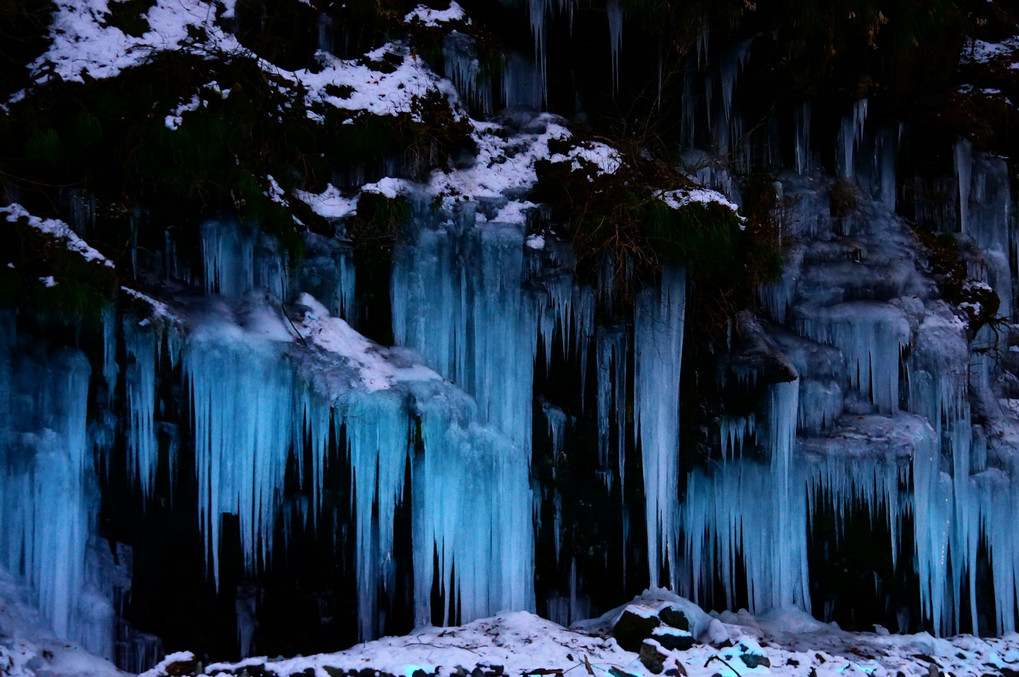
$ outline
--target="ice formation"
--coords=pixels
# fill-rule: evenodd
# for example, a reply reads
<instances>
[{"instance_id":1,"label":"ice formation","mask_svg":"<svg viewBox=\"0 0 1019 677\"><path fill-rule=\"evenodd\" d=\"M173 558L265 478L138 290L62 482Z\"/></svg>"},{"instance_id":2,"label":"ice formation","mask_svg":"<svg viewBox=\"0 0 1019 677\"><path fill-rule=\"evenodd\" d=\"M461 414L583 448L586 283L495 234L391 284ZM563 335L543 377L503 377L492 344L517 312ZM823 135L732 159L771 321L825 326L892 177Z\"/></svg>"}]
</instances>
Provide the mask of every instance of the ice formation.
<instances>
[{"instance_id":1,"label":"ice formation","mask_svg":"<svg viewBox=\"0 0 1019 677\"><path fill-rule=\"evenodd\" d=\"M30 585L41 612L58 633L109 656L114 648L111 567L95 553L96 467L107 473L118 427L124 434L125 472L148 508L159 491L160 468L177 471L176 444L192 448L197 521L211 578L220 585L223 549L236 528L246 576L258 577L305 524L338 531L341 511L353 527L349 538L333 533L336 548L350 548L357 590L357 627L362 639L381 635L398 585L398 515L409 514L415 624L467 622L506 609L543 611L566 622L586 612L583 552L569 552L564 492L541 486L533 471L535 430L549 439L553 460L575 453L567 444L580 431L594 437L596 494L619 499L621 550L638 552L653 587L670 586L699 601L766 610L812 607L809 559L814 521L831 512L839 537L860 516L889 531L889 558L917 575L920 619L938 633L1015 631L1019 541L1011 519L1019 508L1016 419L992 355L1010 352L992 310L945 300L925 253L900 215L898 160L904 130L872 122L865 98L837 113L825 139L809 100L786 108L791 137L744 121L739 86L752 54L752 40L714 50L705 25L685 73L680 136L690 147L704 140L712 152L687 152L688 174L704 187L663 191L656 197L677 210L699 202L737 208L739 183L724 163L745 175L759 163L777 167L784 142L793 170L773 177L786 270L759 292L766 333L793 367L779 377L760 364L717 386L753 393L755 405L726 411L703 425L713 436L690 472L681 446L687 294L687 271L671 266L636 293L630 318L610 307L611 291L584 286L568 272L573 261L555 235L526 225L539 158L611 175L624 167L621 154L602 142L571 143L569 151L549 151L571 134L555 115L522 115L512 124L471 121L479 158L473 166L434 172L427 185L434 212L405 180L386 177L363 190L412 199L414 215L395 251L389 290L395 347L385 349L358 333L354 256L350 243L307 233L308 258L293 267L272 237L224 219L205 222L200 231L201 274L184 273L168 232L162 273L168 283L202 287L163 303L124 287L120 292L151 308L151 316L102 311L102 364L91 368L82 350L23 345L12 315L0 318L0 563ZM432 76L405 44L387 44L367 57L391 59L392 73L322 55L322 71L287 74L304 88L314 117L327 105L379 114L417 114L411 92L435 91L488 115L498 104L539 108L546 102L549 17L573 12L573 0L529 0L534 56L504 55L501 102L496 102L473 37L452 31L441 42L446 82ZM916 219L957 235L968 255L963 291L997 295L1002 317L1013 313L1014 219L1007 164L957 141L944 205L916 202ZM40 219L14 204L0 211L48 235L97 266L114 266L62 222ZM329 184L323 192L293 195L338 230L357 211L358 199ZM566 365L578 375L577 412L536 396L536 375ZM563 580L536 600L536 532L551 528L555 564ZM624 15L620 1L606 3L612 88L619 89ZM251 588L234 593L240 651L251 650L258 608ZM163 387L180 387L187 425L161 429ZM446 13L419 7L405 18L428 27L467 20L454 2ZM350 473L338 505L330 505L324 484L337 464ZM67 66L67 40L60 39L36 66ZM171 43L203 22L191 11L173 26ZM101 413L89 428L89 389L102 392ZM183 125L197 98L175 109L168 126ZM327 86L358 84L349 100L326 94ZM130 66L134 57L124 52L99 76ZM288 474L310 493L288 501ZM119 423L108 414L122 391L126 416ZM124 43L151 54L153 35ZM551 524L540 525L543 500L551 503ZM988 587L995 602L993 613L980 605ZM79 207L78 220L87 222L95 205ZM57 19L69 22L74 8L62 5ZM288 197L268 176L274 199ZM160 0L154 18L173 12ZM838 176L820 173L826 157Z\"/></svg>"},{"instance_id":2,"label":"ice formation","mask_svg":"<svg viewBox=\"0 0 1019 677\"><path fill-rule=\"evenodd\" d=\"M679 429L679 399L686 292L685 270L665 271L660 288L651 287L641 292L636 302L634 340L635 361L634 390L635 414L643 464L648 542L648 563L652 587L661 587L660 572L663 566L671 566L674 572L678 551L678 523L679 501L675 486L678 481Z\"/></svg>"}]
</instances>

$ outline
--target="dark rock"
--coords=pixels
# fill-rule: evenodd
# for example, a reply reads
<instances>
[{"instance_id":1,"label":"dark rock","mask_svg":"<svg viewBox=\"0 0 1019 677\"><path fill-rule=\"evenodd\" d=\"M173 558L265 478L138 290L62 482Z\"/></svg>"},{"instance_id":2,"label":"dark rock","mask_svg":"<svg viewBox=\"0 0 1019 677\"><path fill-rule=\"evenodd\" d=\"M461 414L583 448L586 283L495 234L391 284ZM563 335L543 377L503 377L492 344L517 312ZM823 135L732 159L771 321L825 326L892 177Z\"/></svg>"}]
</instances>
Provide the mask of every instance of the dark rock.
<instances>
[{"instance_id":1,"label":"dark rock","mask_svg":"<svg viewBox=\"0 0 1019 677\"><path fill-rule=\"evenodd\" d=\"M748 311L742 311L736 314L733 346L729 358L728 370L732 376L739 377L756 376L756 379L764 383L786 382L796 380L799 375L794 365L772 338L763 329L755 316Z\"/></svg>"},{"instance_id":2,"label":"dark rock","mask_svg":"<svg viewBox=\"0 0 1019 677\"><path fill-rule=\"evenodd\" d=\"M640 647L639 654L639 658L642 664L651 672L655 674L661 674L664 669L664 662L667 658L666 654L662 653L659 646L654 641L645 641Z\"/></svg>"},{"instance_id":3,"label":"dark rock","mask_svg":"<svg viewBox=\"0 0 1019 677\"><path fill-rule=\"evenodd\" d=\"M688 619L683 611L672 607L665 607L658 613L658 617L666 624L672 627L680 630L689 631L690 627Z\"/></svg>"},{"instance_id":4,"label":"dark rock","mask_svg":"<svg viewBox=\"0 0 1019 677\"><path fill-rule=\"evenodd\" d=\"M668 650L677 650L684 651L690 649L694 643L694 639L690 633L686 631L674 628L662 627L657 627L652 632L652 638L656 641L664 648Z\"/></svg>"},{"instance_id":5,"label":"dark rock","mask_svg":"<svg viewBox=\"0 0 1019 677\"><path fill-rule=\"evenodd\" d=\"M490 665L486 674L498 677L505 674L504 666L500 665ZM573 660L571 656L568 653L568 659Z\"/></svg>"},{"instance_id":6,"label":"dark rock","mask_svg":"<svg viewBox=\"0 0 1019 677\"><path fill-rule=\"evenodd\" d=\"M196 659L177 661L164 666L165 673L170 677L183 677L187 675L195 675L198 671L198 663Z\"/></svg>"},{"instance_id":7,"label":"dark rock","mask_svg":"<svg viewBox=\"0 0 1019 677\"><path fill-rule=\"evenodd\" d=\"M485 670L480 666L476 666L470 673L471 677L485 677Z\"/></svg>"},{"instance_id":8,"label":"dark rock","mask_svg":"<svg viewBox=\"0 0 1019 677\"><path fill-rule=\"evenodd\" d=\"M613 636L621 647L625 650L635 652L639 651L643 640L651 636L653 630L661 624L659 618L653 616L649 617L641 616L628 610L624 610L623 614L613 628Z\"/></svg>"},{"instance_id":9,"label":"dark rock","mask_svg":"<svg viewBox=\"0 0 1019 677\"><path fill-rule=\"evenodd\" d=\"M739 656L741 660L748 668L752 669L760 666L771 667L770 661L766 656L750 653L744 653Z\"/></svg>"},{"instance_id":10,"label":"dark rock","mask_svg":"<svg viewBox=\"0 0 1019 677\"><path fill-rule=\"evenodd\" d=\"M331 677L344 677L348 674L345 670L331 666L323 666L323 670Z\"/></svg>"},{"instance_id":11,"label":"dark rock","mask_svg":"<svg viewBox=\"0 0 1019 677\"><path fill-rule=\"evenodd\" d=\"M419 668L413 672L411 677L429 677L428 673L423 670Z\"/></svg>"}]
</instances>

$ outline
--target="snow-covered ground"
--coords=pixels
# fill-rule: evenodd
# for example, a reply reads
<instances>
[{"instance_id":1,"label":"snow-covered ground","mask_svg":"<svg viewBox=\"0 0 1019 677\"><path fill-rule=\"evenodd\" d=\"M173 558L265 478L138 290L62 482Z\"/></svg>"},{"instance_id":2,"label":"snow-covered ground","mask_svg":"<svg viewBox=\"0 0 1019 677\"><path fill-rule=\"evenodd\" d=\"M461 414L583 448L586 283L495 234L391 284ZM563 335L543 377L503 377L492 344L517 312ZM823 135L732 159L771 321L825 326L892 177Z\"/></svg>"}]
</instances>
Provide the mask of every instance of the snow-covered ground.
<instances>
[{"instance_id":1,"label":"snow-covered ground","mask_svg":"<svg viewBox=\"0 0 1019 677\"><path fill-rule=\"evenodd\" d=\"M928 634L892 635L879 626L873 633L842 632L835 624L824 624L797 610L776 611L757 618L743 612L708 615L689 602L663 590L650 591L601 617L565 628L527 612L507 612L458 627L422 629L404 637L389 637L359 645L339 653L282 659L252 658L236 663L201 664L188 651L172 654L142 677L167 677L171 675L313 675L317 677L364 674L363 670L401 677L484 675L589 675L595 677L650 677L657 674L692 677L768 675L815 677L858 675L917 677L1008 674L1019 661L1019 635L985 639L966 635L938 640ZM626 611L647 619L667 608L682 610L697 641L687 650L667 650L655 645L662 667L656 673L637 652L623 650L612 636L612 627Z\"/></svg>"},{"instance_id":2,"label":"snow-covered ground","mask_svg":"<svg viewBox=\"0 0 1019 677\"><path fill-rule=\"evenodd\" d=\"M0 566L0 677L120 677L124 674L109 662L57 637L31 602L32 593Z\"/></svg>"}]
</instances>

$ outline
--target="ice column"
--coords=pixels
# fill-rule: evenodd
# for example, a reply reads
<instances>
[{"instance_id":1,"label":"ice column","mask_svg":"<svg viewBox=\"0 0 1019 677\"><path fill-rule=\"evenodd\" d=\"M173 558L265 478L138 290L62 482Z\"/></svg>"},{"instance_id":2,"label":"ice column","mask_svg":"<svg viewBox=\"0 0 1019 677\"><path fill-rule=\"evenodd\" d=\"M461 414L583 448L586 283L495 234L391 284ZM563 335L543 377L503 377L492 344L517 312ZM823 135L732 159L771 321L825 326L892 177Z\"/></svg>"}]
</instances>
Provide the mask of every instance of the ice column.
<instances>
[{"instance_id":1,"label":"ice column","mask_svg":"<svg viewBox=\"0 0 1019 677\"><path fill-rule=\"evenodd\" d=\"M868 109L868 99L862 99L855 102L851 113L844 116L838 138L838 145L837 152L843 178L850 179L855 178L855 154L863 139L864 132Z\"/></svg>"},{"instance_id":2,"label":"ice column","mask_svg":"<svg viewBox=\"0 0 1019 677\"><path fill-rule=\"evenodd\" d=\"M359 632L362 639L374 638L380 634L377 593L380 587L390 593L394 590L396 560L393 553L394 541L394 518L397 505L402 502L409 443L409 421L406 396L396 391L377 391L369 394L354 390L341 399L338 409L346 430L353 485L353 506L356 517L357 546L355 556L359 598ZM430 584L423 589L426 594L431 590Z\"/></svg>"},{"instance_id":3,"label":"ice column","mask_svg":"<svg viewBox=\"0 0 1019 677\"><path fill-rule=\"evenodd\" d=\"M837 346L846 357L848 382L864 397L868 397L882 413L893 413L899 409L899 365L901 349L909 343L912 331L902 310L887 304L860 301L840 304L824 308L812 308L798 320L799 333L820 342Z\"/></svg>"},{"instance_id":4,"label":"ice column","mask_svg":"<svg viewBox=\"0 0 1019 677\"><path fill-rule=\"evenodd\" d=\"M613 93L618 90L619 80L619 53L621 46L623 22L623 12L619 0L607 0L606 9L608 20L610 39L611 65Z\"/></svg>"},{"instance_id":5,"label":"ice column","mask_svg":"<svg viewBox=\"0 0 1019 677\"><path fill-rule=\"evenodd\" d=\"M726 461L712 472L697 470L688 477L686 498L680 514L685 538L685 564L680 582L682 592L696 600L709 590L716 575L724 583L727 605L731 608L735 602L736 577L742 561L751 612L762 612L772 608L795 606L809 611L810 605L806 550L806 503L804 476L792 463L797 416L799 384L794 382L770 385L766 417L759 435L770 458L769 465L741 459Z\"/></svg>"},{"instance_id":6,"label":"ice column","mask_svg":"<svg viewBox=\"0 0 1019 677\"><path fill-rule=\"evenodd\" d=\"M87 546L94 495L95 478L86 428L88 387L91 368L82 352L69 349L46 355L44 348L20 349L16 346L14 317L0 313L0 565L24 580L34 592L35 603L58 636L71 641L82 641L95 651L110 650L112 610L107 600L89 594L86 573Z\"/></svg>"},{"instance_id":7,"label":"ice column","mask_svg":"<svg viewBox=\"0 0 1019 677\"><path fill-rule=\"evenodd\" d=\"M445 594L444 623L454 621L448 615L450 598L458 602L461 623L508 609L534 609L533 573L534 557L531 493L529 483L529 452L492 429L473 422L469 398L450 389L443 397L418 397L425 451L414 462L414 545L415 591L418 625L430 623L429 598L434 579ZM433 554L437 554L439 570L433 570Z\"/></svg>"},{"instance_id":8,"label":"ice column","mask_svg":"<svg viewBox=\"0 0 1019 677\"><path fill-rule=\"evenodd\" d=\"M411 347L422 355L428 365L475 397L481 419L492 424L529 454L531 446L533 363L536 346L538 313L533 298L523 292L523 233L515 226L497 223L459 234L450 228L420 228L417 241L399 252L392 283L394 334L397 343Z\"/></svg>"},{"instance_id":9,"label":"ice column","mask_svg":"<svg viewBox=\"0 0 1019 677\"><path fill-rule=\"evenodd\" d=\"M664 271L660 285L648 287L637 295L634 321L635 360L634 413L637 425L637 442L641 448L643 467L650 576L651 587L661 587L660 572L663 565L668 564L675 580L678 531L678 511L679 398L686 297L685 270L672 268Z\"/></svg>"},{"instance_id":10,"label":"ice column","mask_svg":"<svg viewBox=\"0 0 1019 677\"><path fill-rule=\"evenodd\" d=\"M217 293L235 299L254 286L254 250L253 239L240 234L237 225L221 223L217 221L208 221L201 226L201 240L205 289L207 293Z\"/></svg>"},{"instance_id":11,"label":"ice column","mask_svg":"<svg viewBox=\"0 0 1019 677\"><path fill-rule=\"evenodd\" d=\"M239 331L234 325L211 322L195 329L183 351L183 370L190 390L195 438L196 475L198 480L199 519L209 562L218 585L219 546L222 532L221 516L225 513L236 514L239 522L241 545L247 570L253 571L266 561L271 551L272 532L291 440L291 422L294 417L294 387L292 370L282 357L281 347L277 343Z\"/></svg>"},{"instance_id":12,"label":"ice column","mask_svg":"<svg viewBox=\"0 0 1019 677\"><path fill-rule=\"evenodd\" d=\"M128 360L125 372L126 391L129 416L127 467L128 477L139 482L144 503L152 494L158 463L158 446L154 423L155 399L156 338L150 326L140 326L135 318L126 318L124 324L125 348Z\"/></svg>"},{"instance_id":13,"label":"ice column","mask_svg":"<svg viewBox=\"0 0 1019 677\"><path fill-rule=\"evenodd\" d=\"M608 467L611 449L615 449L617 458L620 487L625 486L626 403L627 371L627 337L625 332L602 329L597 333L597 357L599 461L603 467ZM613 440L612 429L615 425L615 437Z\"/></svg>"},{"instance_id":14,"label":"ice column","mask_svg":"<svg viewBox=\"0 0 1019 677\"><path fill-rule=\"evenodd\" d=\"M810 102L803 102L794 112L794 140L795 144L794 155L795 169L798 174L807 173L810 169L810 142L811 108Z\"/></svg>"}]
</instances>

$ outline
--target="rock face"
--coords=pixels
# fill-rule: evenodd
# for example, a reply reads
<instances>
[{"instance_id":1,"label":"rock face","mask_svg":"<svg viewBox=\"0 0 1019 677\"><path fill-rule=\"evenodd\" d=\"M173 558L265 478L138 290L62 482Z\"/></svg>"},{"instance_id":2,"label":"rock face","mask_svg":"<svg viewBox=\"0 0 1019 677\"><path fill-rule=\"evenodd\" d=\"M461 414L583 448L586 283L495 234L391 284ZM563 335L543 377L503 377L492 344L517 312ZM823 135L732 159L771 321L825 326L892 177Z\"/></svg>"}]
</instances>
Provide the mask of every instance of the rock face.
<instances>
[{"instance_id":1,"label":"rock face","mask_svg":"<svg viewBox=\"0 0 1019 677\"><path fill-rule=\"evenodd\" d=\"M1014 140L989 128L1014 128L1016 16L1000 2L933 7L923 20L862 11L847 19L819 0L774 13L747 3L643 7L647 4L464 3L438 9L406 3L243 2L59 3L40 9L17 0L0 19L34 35L0 53L26 75L0 78L0 137L9 148L0 164L0 565L32 590L33 601L56 633L140 671L164 645L211 655L307 653L420 626L459 624L507 609L535 611L566 625L614 606L639 589L666 587L707 606L760 612L791 607L848 625L1002 634L1015 630L1019 547L1014 521L1019 433L1013 201L1008 156ZM660 658L691 647L704 631L686 608L626 609L611 633L655 673L674 669ZM749 647L728 657L754 670L768 661Z\"/></svg>"}]
</instances>

